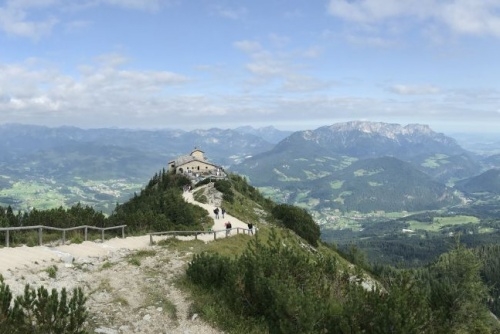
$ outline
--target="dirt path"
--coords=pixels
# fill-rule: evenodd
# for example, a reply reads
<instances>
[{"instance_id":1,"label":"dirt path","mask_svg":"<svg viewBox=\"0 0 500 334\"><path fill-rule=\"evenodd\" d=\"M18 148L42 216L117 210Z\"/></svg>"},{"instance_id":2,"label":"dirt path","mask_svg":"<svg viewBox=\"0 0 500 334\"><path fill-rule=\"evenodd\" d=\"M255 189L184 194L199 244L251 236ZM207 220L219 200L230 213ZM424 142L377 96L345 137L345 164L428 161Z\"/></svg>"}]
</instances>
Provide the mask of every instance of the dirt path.
<instances>
[{"instance_id":1,"label":"dirt path","mask_svg":"<svg viewBox=\"0 0 500 334\"><path fill-rule=\"evenodd\" d=\"M100 242L87 241L80 244L25 247L27 246L4 248L0 248L0 273L5 277L7 271L13 271L28 268L33 265L39 263L49 264L60 261L66 263L70 263L74 261L83 262L92 257L105 257L123 249L130 250L147 249L150 245L150 240L149 235L132 237L107 239L104 243ZM236 235L238 227L240 233L248 233L246 224L233 216L226 214L224 218L214 219L214 224L211 229L217 233L216 238L222 238L226 237L226 229L224 224L229 221L232 225L233 229L230 234L230 236ZM214 217L213 210L216 206L201 203L194 201L192 192L186 192L182 195L186 201L200 206L207 210L211 217ZM200 234L197 239L207 242L215 240L213 234ZM194 236L178 237L182 240L193 240ZM155 241L161 239L161 237L155 237Z\"/></svg>"}]
</instances>

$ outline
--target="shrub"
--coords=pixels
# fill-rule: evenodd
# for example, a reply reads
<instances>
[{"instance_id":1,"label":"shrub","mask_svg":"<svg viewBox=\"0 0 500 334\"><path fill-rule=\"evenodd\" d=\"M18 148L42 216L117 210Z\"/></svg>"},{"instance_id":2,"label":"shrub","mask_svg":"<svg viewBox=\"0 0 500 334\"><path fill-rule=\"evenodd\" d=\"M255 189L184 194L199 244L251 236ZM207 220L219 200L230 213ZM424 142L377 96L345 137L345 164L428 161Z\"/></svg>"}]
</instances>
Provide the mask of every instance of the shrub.
<instances>
[{"instance_id":1,"label":"shrub","mask_svg":"<svg viewBox=\"0 0 500 334\"><path fill-rule=\"evenodd\" d=\"M217 254L211 254L203 252L203 253L195 255L192 261L188 265L186 272L187 275L193 283L205 286L211 286L217 288L224 286L230 279L231 275L230 275L232 268L231 260Z\"/></svg>"},{"instance_id":2,"label":"shrub","mask_svg":"<svg viewBox=\"0 0 500 334\"><path fill-rule=\"evenodd\" d=\"M84 242L84 240L80 232L75 232L71 238L70 239L71 244L80 244Z\"/></svg>"},{"instance_id":3,"label":"shrub","mask_svg":"<svg viewBox=\"0 0 500 334\"><path fill-rule=\"evenodd\" d=\"M85 333L83 326L87 318L88 314L85 306L86 298L80 288L75 288L70 298L65 288L62 289L60 293L54 288L50 293L42 286L37 289L32 288L27 284L25 287L24 294L15 298L12 304L12 294L9 286L5 284L0 274L0 333L19 334L29 333L38 334L52 333L71 334L81 334Z\"/></svg>"},{"instance_id":4,"label":"shrub","mask_svg":"<svg viewBox=\"0 0 500 334\"><path fill-rule=\"evenodd\" d=\"M231 188L231 182L227 180L219 180L214 183L214 187L223 194L223 200L229 203L234 203L234 193Z\"/></svg>"},{"instance_id":5,"label":"shrub","mask_svg":"<svg viewBox=\"0 0 500 334\"><path fill-rule=\"evenodd\" d=\"M308 212L304 209L290 205L284 204L276 205L272 210L272 214L274 218L281 222L283 226L293 231L303 238L309 243L314 246L318 246L318 242L321 233L319 227Z\"/></svg>"},{"instance_id":6,"label":"shrub","mask_svg":"<svg viewBox=\"0 0 500 334\"><path fill-rule=\"evenodd\" d=\"M50 278L56 278L56 275L58 270L57 266L54 265L49 267L45 270Z\"/></svg>"}]
</instances>

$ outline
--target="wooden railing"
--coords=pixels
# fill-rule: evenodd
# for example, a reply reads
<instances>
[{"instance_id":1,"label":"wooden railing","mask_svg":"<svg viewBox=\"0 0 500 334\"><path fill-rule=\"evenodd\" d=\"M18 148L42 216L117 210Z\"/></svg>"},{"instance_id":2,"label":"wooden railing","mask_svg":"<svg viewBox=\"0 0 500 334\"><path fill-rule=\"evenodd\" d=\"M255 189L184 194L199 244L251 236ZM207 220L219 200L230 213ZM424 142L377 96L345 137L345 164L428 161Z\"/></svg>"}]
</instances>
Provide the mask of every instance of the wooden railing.
<instances>
[{"instance_id":1,"label":"wooden railing","mask_svg":"<svg viewBox=\"0 0 500 334\"><path fill-rule=\"evenodd\" d=\"M174 237L179 235L194 235L196 241L198 239L198 235L209 234L213 234L214 240L218 239L217 238L217 233L223 233L227 236L228 233L233 230L236 230L239 235L240 229L244 235L245 231L249 234L252 233L252 234L256 232L256 229L249 230L251 229L236 227L238 228L224 229L220 230L198 231L173 231L157 232L153 232L149 233L150 237L150 244L153 245L154 243L153 236L170 235Z\"/></svg>"},{"instance_id":2,"label":"wooden railing","mask_svg":"<svg viewBox=\"0 0 500 334\"><path fill-rule=\"evenodd\" d=\"M39 246L43 245L43 229L47 230L62 231L62 243L65 244L66 240L66 232L69 231L79 230L84 229L84 240L87 241L88 239L88 229L101 231L101 237L103 242L105 239L105 231L110 230L117 229L121 228L122 232L122 238L125 238L125 230L126 225L122 225L111 227L102 228L98 227L85 225L76 227L68 228L59 228L40 225L34 225L36 226L13 227L0 228L0 232L6 232L5 241L6 247L9 247L10 231L29 230L38 230L38 236Z\"/></svg>"}]
</instances>

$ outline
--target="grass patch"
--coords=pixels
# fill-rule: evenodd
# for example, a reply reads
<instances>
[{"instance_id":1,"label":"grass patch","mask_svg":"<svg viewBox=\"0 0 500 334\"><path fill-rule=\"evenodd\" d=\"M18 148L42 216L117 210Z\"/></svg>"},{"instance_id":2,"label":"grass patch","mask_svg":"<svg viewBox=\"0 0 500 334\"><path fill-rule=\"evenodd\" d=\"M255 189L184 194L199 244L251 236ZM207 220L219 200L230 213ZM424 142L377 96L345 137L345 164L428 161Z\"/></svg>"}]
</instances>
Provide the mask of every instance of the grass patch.
<instances>
[{"instance_id":1,"label":"grass patch","mask_svg":"<svg viewBox=\"0 0 500 334\"><path fill-rule=\"evenodd\" d=\"M207 245L204 241L198 240L192 240L184 241L174 238L169 238L158 241L157 245L168 248L174 249L180 253L197 253L202 251L206 249Z\"/></svg>"},{"instance_id":2,"label":"grass patch","mask_svg":"<svg viewBox=\"0 0 500 334\"><path fill-rule=\"evenodd\" d=\"M109 269L115 265L115 264L108 261L107 261L103 263L101 267L102 271L103 270Z\"/></svg>"},{"instance_id":3,"label":"grass patch","mask_svg":"<svg viewBox=\"0 0 500 334\"><path fill-rule=\"evenodd\" d=\"M95 290L90 293L91 294L98 291L104 291L110 293L112 292L112 288L109 279L102 279L99 284L99 285Z\"/></svg>"},{"instance_id":4,"label":"grass patch","mask_svg":"<svg viewBox=\"0 0 500 334\"><path fill-rule=\"evenodd\" d=\"M163 312L167 314L171 320L177 321L178 319L178 311L176 306L173 302L169 300L164 298L161 298L156 301L155 305L156 305L162 308Z\"/></svg>"},{"instance_id":5,"label":"grass patch","mask_svg":"<svg viewBox=\"0 0 500 334\"><path fill-rule=\"evenodd\" d=\"M254 334L268 333L269 331L264 321L258 322L252 318L234 312L219 298L215 298L214 294L210 293L205 290L201 289L188 281L187 279L184 279L178 283L180 288L186 291L189 291L193 297L188 316L191 317L195 314L197 314L206 321L213 325L218 327L229 333Z\"/></svg>"},{"instance_id":6,"label":"grass patch","mask_svg":"<svg viewBox=\"0 0 500 334\"><path fill-rule=\"evenodd\" d=\"M432 231L436 232L447 226L452 226L470 224L470 223L475 224L479 223L481 221L477 217L460 215L459 216L447 217L434 217L432 221L427 222L413 221L408 221L410 229L417 230L421 230Z\"/></svg>"},{"instance_id":7,"label":"grass patch","mask_svg":"<svg viewBox=\"0 0 500 334\"><path fill-rule=\"evenodd\" d=\"M118 304L124 306L129 306L129 303L127 299L122 296L114 296L113 302L114 304Z\"/></svg>"},{"instance_id":8,"label":"grass patch","mask_svg":"<svg viewBox=\"0 0 500 334\"><path fill-rule=\"evenodd\" d=\"M146 257L155 256L157 251L153 250L140 250L128 256L127 257L127 262L132 265L139 266L141 265L141 260Z\"/></svg>"},{"instance_id":9,"label":"grass patch","mask_svg":"<svg viewBox=\"0 0 500 334\"><path fill-rule=\"evenodd\" d=\"M80 244L84 242L84 238L82 237L81 233L76 232L72 234L70 238L70 243L73 244Z\"/></svg>"},{"instance_id":10,"label":"grass patch","mask_svg":"<svg viewBox=\"0 0 500 334\"><path fill-rule=\"evenodd\" d=\"M150 250L142 249L144 250L140 250L134 253L134 256L141 257L141 258L154 256L156 255L156 251L154 250Z\"/></svg>"},{"instance_id":11,"label":"grass patch","mask_svg":"<svg viewBox=\"0 0 500 334\"><path fill-rule=\"evenodd\" d=\"M333 189L340 189L342 186L344 182L345 181L339 180L335 180L331 182L330 183L330 187Z\"/></svg>"},{"instance_id":12,"label":"grass patch","mask_svg":"<svg viewBox=\"0 0 500 334\"><path fill-rule=\"evenodd\" d=\"M58 269L57 266L53 265L45 269L45 272L47 272L48 276L51 278L55 279L57 274Z\"/></svg>"},{"instance_id":13,"label":"grass patch","mask_svg":"<svg viewBox=\"0 0 500 334\"><path fill-rule=\"evenodd\" d=\"M193 193L193 197L195 201L206 204L208 203L208 199L204 192L204 189L199 189L201 190L198 190Z\"/></svg>"},{"instance_id":14,"label":"grass patch","mask_svg":"<svg viewBox=\"0 0 500 334\"><path fill-rule=\"evenodd\" d=\"M223 202L223 206L228 214L237 218L244 222L251 222L255 223L259 221L269 217L263 217L259 210L255 210L262 208L258 204L237 192L235 192L234 200L233 203Z\"/></svg>"}]
</instances>

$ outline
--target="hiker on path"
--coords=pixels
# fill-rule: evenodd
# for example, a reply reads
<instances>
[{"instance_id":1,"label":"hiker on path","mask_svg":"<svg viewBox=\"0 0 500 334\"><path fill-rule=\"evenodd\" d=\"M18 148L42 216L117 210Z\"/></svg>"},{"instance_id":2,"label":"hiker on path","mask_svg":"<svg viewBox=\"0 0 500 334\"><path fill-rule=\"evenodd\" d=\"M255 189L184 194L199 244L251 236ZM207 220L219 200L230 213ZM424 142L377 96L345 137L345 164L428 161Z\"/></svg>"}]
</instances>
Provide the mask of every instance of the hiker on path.
<instances>
[{"instance_id":1,"label":"hiker on path","mask_svg":"<svg viewBox=\"0 0 500 334\"><path fill-rule=\"evenodd\" d=\"M215 219L219 219L219 209L220 208L216 207L213 212L214 212L215 216Z\"/></svg>"},{"instance_id":2,"label":"hiker on path","mask_svg":"<svg viewBox=\"0 0 500 334\"><path fill-rule=\"evenodd\" d=\"M226 229L226 237L228 237L230 233L232 226L230 221L226 222L228 223L225 223Z\"/></svg>"},{"instance_id":3,"label":"hiker on path","mask_svg":"<svg viewBox=\"0 0 500 334\"><path fill-rule=\"evenodd\" d=\"M253 231L253 225L252 223L248 223L247 226L249 231L249 235L251 232L252 236L254 234Z\"/></svg>"},{"instance_id":4,"label":"hiker on path","mask_svg":"<svg viewBox=\"0 0 500 334\"><path fill-rule=\"evenodd\" d=\"M226 212L226 210L224 208L221 208L222 217L224 220L224 216Z\"/></svg>"}]
</instances>

